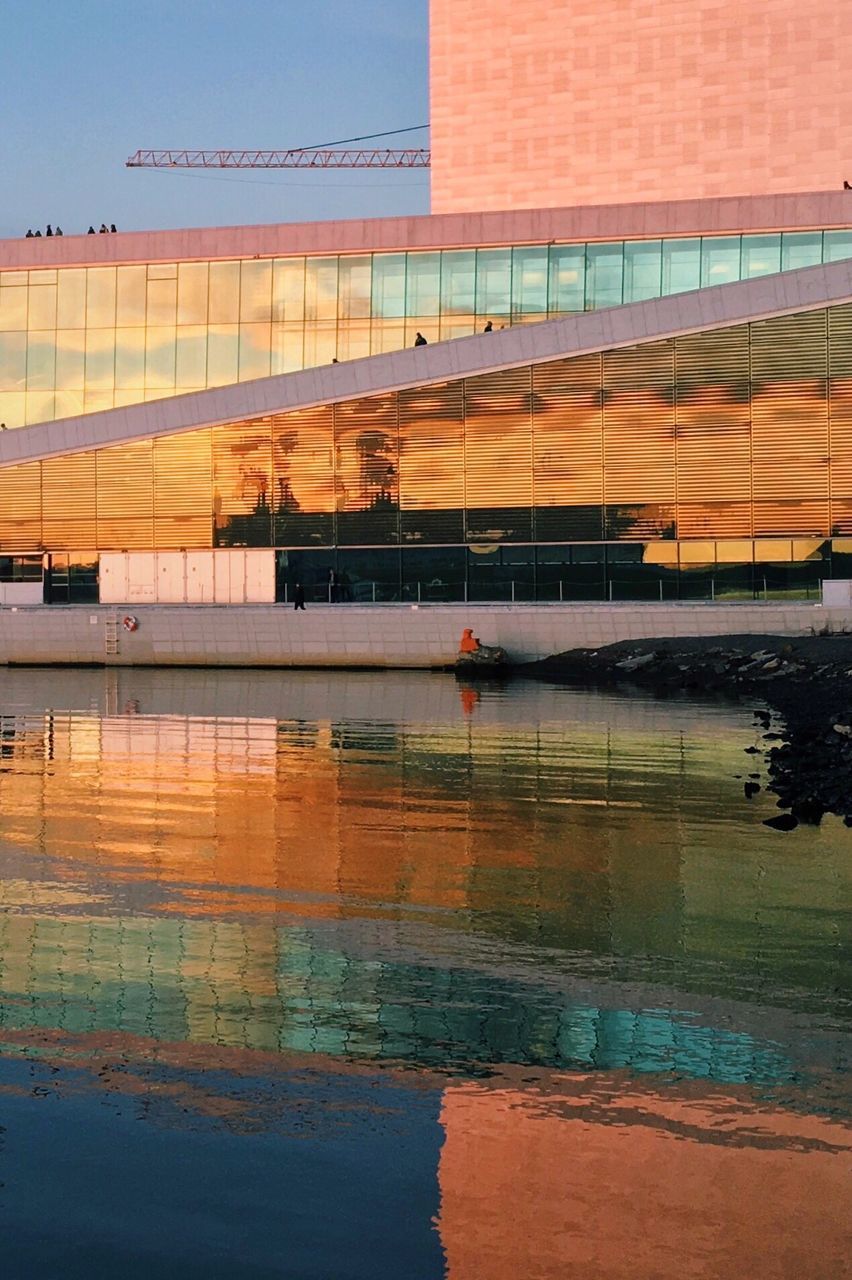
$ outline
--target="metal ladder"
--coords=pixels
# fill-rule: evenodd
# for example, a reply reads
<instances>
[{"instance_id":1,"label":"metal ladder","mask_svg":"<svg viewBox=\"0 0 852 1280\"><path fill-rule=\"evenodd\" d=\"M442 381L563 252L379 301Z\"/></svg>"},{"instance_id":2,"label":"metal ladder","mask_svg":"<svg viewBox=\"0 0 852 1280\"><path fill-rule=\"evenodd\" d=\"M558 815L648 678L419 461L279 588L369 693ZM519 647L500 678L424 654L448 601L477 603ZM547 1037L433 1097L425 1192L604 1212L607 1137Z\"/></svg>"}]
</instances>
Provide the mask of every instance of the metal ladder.
<instances>
[{"instance_id":1,"label":"metal ladder","mask_svg":"<svg viewBox=\"0 0 852 1280\"><path fill-rule=\"evenodd\" d=\"M118 617L114 614L107 614L105 621L104 637L105 649L106 656L115 656L119 654L119 640Z\"/></svg>"}]
</instances>

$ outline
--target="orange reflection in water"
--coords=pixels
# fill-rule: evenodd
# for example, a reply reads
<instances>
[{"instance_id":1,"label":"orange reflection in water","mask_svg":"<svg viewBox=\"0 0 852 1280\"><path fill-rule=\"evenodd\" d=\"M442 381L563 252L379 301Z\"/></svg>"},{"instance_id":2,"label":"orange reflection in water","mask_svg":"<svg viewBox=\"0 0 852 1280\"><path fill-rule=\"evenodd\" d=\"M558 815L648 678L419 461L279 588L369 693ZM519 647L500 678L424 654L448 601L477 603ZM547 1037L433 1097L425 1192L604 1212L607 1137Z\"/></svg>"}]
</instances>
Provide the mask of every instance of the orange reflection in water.
<instances>
[{"instance_id":1,"label":"orange reflection in water","mask_svg":"<svg viewBox=\"0 0 852 1280\"><path fill-rule=\"evenodd\" d=\"M847 1127L819 1116L803 1115L761 1102L744 1086L707 1094L698 1084L659 1092L627 1078L548 1076L541 1085L463 1083L446 1088L440 1118L446 1134L439 1167L441 1202L439 1226L451 1280L563 1280L568 1275L605 1280L731 1279L742 1276L770 1280L843 1275L848 1257L848 1191L852 1162L852 1135Z\"/></svg>"}]
</instances>

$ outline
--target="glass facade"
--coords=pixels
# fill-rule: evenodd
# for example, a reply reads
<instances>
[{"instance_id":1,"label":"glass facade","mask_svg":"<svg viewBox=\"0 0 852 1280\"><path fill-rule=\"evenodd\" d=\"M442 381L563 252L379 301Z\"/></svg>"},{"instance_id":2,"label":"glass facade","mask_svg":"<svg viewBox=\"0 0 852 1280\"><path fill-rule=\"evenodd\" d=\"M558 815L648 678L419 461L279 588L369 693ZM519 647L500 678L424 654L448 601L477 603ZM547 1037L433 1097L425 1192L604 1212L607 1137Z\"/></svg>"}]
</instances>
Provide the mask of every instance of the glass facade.
<instances>
[{"instance_id":1,"label":"glass facade","mask_svg":"<svg viewBox=\"0 0 852 1280\"><path fill-rule=\"evenodd\" d=\"M225 261L158 263L0 272L0 421L10 428L369 355L410 346L419 330L431 342L479 332L487 320L499 327L642 300L706 286L852 257L852 230L827 231L465 249Z\"/></svg>"},{"instance_id":2,"label":"glass facade","mask_svg":"<svg viewBox=\"0 0 852 1280\"><path fill-rule=\"evenodd\" d=\"M279 590L299 579L321 598L333 568L341 583L341 600L639 598L810 591L839 567L846 573L852 540L852 304L552 362L64 456L0 470L0 556L50 555L53 587L61 600L65 582L90 583L98 550L278 547Z\"/></svg>"}]
</instances>

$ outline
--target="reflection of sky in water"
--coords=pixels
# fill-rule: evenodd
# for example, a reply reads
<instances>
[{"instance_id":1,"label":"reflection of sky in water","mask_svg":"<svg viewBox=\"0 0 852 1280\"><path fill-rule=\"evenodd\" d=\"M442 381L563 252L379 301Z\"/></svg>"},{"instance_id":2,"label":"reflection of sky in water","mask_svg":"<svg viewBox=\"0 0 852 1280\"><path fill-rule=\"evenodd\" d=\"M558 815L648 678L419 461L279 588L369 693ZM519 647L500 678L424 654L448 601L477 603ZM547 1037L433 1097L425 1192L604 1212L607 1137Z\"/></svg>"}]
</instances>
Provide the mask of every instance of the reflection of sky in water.
<instances>
[{"instance_id":1,"label":"reflection of sky in water","mask_svg":"<svg viewBox=\"0 0 852 1280\"><path fill-rule=\"evenodd\" d=\"M436 1167L443 1197L438 1226L453 1276L480 1274L464 1253L469 1224L519 1189L492 1175L514 1143L529 1153L528 1185L565 1230L547 1161L585 1160L561 1135L566 1124L630 1134L625 1169L642 1155L645 1128L702 1149L710 1141L782 1152L842 1150L829 1117L849 1116L842 971L850 834L838 822L780 837L761 825L773 798L744 799L741 777L761 765L743 750L757 739L747 710L607 697L521 684L464 697L447 677L133 671L7 674L0 710L0 1123L35 1134L29 1156L7 1141L0 1157L18 1180L11 1210L31 1237L25 1187L46 1175L39 1134L48 1116L71 1169L104 1142L125 1142L135 1169L184 1157L226 1219L230 1184L207 1175L214 1151L246 1181L253 1276L277 1256L266 1222L276 1151L302 1187L289 1192L300 1250L322 1197L341 1202L343 1219L375 1228L381 1197L397 1198L399 1218L370 1266L329 1237L320 1275L441 1274L429 1220L437 1215ZM518 1231L488 1273L557 1276L571 1249L517 1255ZM99 1244L98 1265L109 1268L137 1227L118 1213L115 1239ZM492 1154L469 1193L461 1176L488 1133ZM646 1091L640 1104L587 1099L609 1089ZM80 1195L103 1195L107 1181L84 1177ZM347 1182L367 1179L377 1195L346 1192ZM582 1143L609 1172L610 1150ZM292 1147L308 1139L313 1151L301 1167ZM39 1256L49 1275L53 1246L45 1236ZM256 1167L244 1143L268 1144ZM217 1239L206 1207L197 1227ZM709 1161L701 1178L728 1177ZM665 1142L653 1161L673 1159Z\"/></svg>"}]
</instances>

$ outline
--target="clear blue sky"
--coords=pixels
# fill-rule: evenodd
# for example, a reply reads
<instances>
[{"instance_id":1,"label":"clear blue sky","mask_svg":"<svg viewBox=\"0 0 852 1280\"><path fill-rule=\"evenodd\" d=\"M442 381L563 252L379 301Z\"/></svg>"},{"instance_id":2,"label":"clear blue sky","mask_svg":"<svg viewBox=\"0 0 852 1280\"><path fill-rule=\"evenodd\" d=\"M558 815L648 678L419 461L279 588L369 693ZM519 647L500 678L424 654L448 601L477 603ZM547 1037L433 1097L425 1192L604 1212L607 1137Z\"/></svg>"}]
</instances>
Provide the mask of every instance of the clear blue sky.
<instances>
[{"instance_id":1,"label":"clear blue sky","mask_svg":"<svg viewBox=\"0 0 852 1280\"><path fill-rule=\"evenodd\" d=\"M120 230L421 213L428 211L428 174L424 171L303 173L299 171L187 173L125 169L126 156L141 147L297 147L428 122L428 0L136 0L0 0L0 237L23 235L27 228L59 222L66 234L114 220ZM387 140L384 145L426 145L428 133Z\"/></svg>"}]
</instances>

